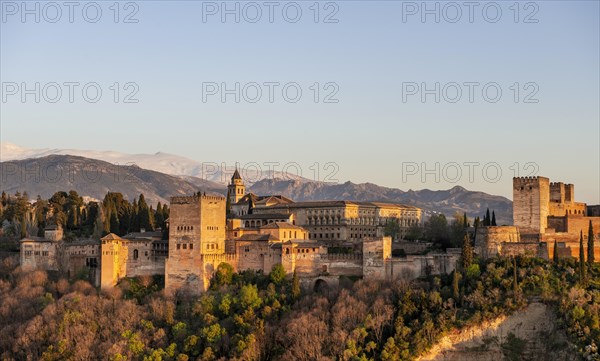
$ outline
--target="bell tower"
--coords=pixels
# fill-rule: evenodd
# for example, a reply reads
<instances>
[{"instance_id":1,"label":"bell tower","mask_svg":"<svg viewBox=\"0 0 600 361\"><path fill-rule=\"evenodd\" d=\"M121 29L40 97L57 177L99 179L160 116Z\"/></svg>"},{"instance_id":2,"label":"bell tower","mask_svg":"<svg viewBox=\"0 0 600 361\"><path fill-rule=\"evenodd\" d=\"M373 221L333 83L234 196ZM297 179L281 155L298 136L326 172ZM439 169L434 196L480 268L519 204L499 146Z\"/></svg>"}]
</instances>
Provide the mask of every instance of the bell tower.
<instances>
[{"instance_id":1,"label":"bell tower","mask_svg":"<svg viewBox=\"0 0 600 361\"><path fill-rule=\"evenodd\" d=\"M228 186L228 195L229 199L228 200L230 205L237 203L245 194L245 186L241 177L237 169L237 167L231 179L231 183Z\"/></svg>"}]
</instances>

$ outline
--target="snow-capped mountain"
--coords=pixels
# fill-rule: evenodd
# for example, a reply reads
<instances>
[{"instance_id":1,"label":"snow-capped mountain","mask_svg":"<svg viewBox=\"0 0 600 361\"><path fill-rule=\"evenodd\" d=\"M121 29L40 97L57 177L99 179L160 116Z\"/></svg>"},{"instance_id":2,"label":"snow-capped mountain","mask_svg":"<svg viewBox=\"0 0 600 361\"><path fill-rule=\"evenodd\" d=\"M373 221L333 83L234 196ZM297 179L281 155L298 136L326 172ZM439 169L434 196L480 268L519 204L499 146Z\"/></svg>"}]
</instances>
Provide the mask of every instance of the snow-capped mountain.
<instances>
[{"instance_id":1,"label":"snow-capped mountain","mask_svg":"<svg viewBox=\"0 0 600 361\"><path fill-rule=\"evenodd\" d=\"M176 176L192 176L224 185L228 183L233 171L233 165L227 164L227 170L213 164L206 164L181 156L160 152L153 154L130 154L112 151L102 151L73 149L41 148L36 149L26 148L11 143L3 142L0 145L0 162L12 161L45 157L51 155L71 155L100 160L117 165L129 166L136 165L141 168ZM254 169L241 169L240 171L249 186L256 181L269 178L307 181L301 177L276 172L272 175L265 172L259 172Z\"/></svg>"}]
</instances>

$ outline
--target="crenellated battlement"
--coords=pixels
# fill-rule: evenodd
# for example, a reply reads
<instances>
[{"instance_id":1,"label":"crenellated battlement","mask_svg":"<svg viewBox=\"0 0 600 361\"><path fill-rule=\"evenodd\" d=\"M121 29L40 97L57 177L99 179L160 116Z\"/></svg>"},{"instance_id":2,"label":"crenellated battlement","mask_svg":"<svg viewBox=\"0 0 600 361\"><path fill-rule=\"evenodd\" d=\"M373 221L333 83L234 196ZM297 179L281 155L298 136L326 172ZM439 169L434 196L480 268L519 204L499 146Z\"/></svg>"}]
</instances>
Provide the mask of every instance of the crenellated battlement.
<instances>
[{"instance_id":1,"label":"crenellated battlement","mask_svg":"<svg viewBox=\"0 0 600 361\"><path fill-rule=\"evenodd\" d=\"M523 177L513 177L513 183L530 183L533 181L545 181L543 180L549 181L549 179L545 177L537 176L525 176Z\"/></svg>"},{"instance_id":2,"label":"crenellated battlement","mask_svg":"<svg viewBox=\"0 0 600 361\"><path fill-rule=\"evenodd\" d=\"M185 196L174 196L170 198L170 204L190 204L199 202L199 200L220 201L225 201L225 197L221 196L209 195L205 195L195 194L197 195Z\"/></svg>"}]
</instances>

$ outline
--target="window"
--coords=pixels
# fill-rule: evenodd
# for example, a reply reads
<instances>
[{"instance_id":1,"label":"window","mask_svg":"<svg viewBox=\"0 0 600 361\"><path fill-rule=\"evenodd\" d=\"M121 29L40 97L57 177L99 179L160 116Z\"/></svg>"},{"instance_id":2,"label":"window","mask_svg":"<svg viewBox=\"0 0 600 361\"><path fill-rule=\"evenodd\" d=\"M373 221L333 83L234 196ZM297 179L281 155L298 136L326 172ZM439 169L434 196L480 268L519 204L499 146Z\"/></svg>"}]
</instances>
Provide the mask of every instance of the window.
<instances>
[{"instance_id":1,"label":"window","mask_svg":"<svg viewBox=\"0 0 600 361\"><path fill-rule=\"evenodd\" d=\"M177 244L176 249L179 250L180 248L180 244Z\"/></svg>"},{"instance_id":2,"label":"window","mask_svg":"<svg viewBox=\"0 0 600 361\"><path fill-rule=\"evenodd\" d=\"M187 244L184 243L183 245L183 249L187 249Z\"/></svg>"},{"instance_id":3,"label":"window","mask_svg":"<svg viewBox=\"0 0 600 361\"><path fill-rule=\"evenodd\" d=\"M138 259L139 255L139 253L137 249L134 249L133 255L133 259L136 260Z\"/></svg>"},{"instance_id":4,"label":"window","mask_svg":"<svg viewBox=\"0 0 600 361\"><path fill-rule=\"evenodd\" d=\"M190 251L192 248L193 250L193 246L192 242L189 246Z\"/></svg>"}]
</instances>

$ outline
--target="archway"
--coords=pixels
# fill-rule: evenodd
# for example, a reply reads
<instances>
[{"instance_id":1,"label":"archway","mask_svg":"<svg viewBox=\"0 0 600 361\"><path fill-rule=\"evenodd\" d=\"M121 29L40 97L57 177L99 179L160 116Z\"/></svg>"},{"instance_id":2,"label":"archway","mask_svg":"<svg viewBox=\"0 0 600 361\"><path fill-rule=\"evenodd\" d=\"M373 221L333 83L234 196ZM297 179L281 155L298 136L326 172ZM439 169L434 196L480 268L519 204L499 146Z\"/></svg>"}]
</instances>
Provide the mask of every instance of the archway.
<instances>
[{"instance_id":1,"label":"archway","mask_svg":"<svg viewBox=\"0 0 600 361\"><path fill-rule=\"evenodd\" d=\"M313 289L314 292L321 293L328 293L329 291L329 286L327 282L325 280L321 279L317 279L315 282Z\"/></svg>"}]
</instances>

